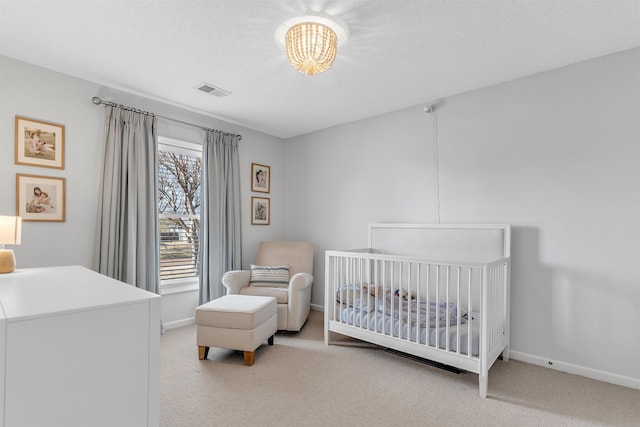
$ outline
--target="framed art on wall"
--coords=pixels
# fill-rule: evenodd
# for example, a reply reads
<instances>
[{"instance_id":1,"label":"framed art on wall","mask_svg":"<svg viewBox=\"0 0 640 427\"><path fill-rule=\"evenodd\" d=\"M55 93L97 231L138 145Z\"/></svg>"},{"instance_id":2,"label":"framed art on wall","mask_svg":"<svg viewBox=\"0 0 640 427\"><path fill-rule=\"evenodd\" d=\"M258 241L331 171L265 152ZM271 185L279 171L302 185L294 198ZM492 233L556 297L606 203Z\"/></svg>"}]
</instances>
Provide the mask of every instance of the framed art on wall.
<instances>
[{"instance_id":1,"label":"framed art on wall","mask_svg":"<svg viewBox=\"0 0 640 427\"><path fill-rule=\"evenodd\" d=\"M15 119L15 164L64 169L64 125L57 124L16 116Z\"/></svg>"},{"instance_id":2,"label":"framed art on wall","mask_svg":"<svg viewBox=\"0 0 640 427\"><path fill-rule=\"evenodd\" d=\"M16 214L24 219L22 221L50 221L65 222L65 188L66 182L64 178L16 174Z\"/></svg>"},{"instance_id":3,"label":"framed art on wall","mask_svg":"<svg viewBox=\"0 0 640 427\"><path fill-rule=\"evenodd\" d=\"M270 191L270 167L268 166L255 163L252 163L251 172L251 191L269 193Z\"/></svg>"},{"instance_id":4,"label":"framed art on wall","mask_svg":"<svg viewBox=\"0 0 640 427\"><path fill-rule=\"evenodd\" d=\"M270 198L251 197L251 223L254 225L270 225Z\"/></svg>"}]
</instances>

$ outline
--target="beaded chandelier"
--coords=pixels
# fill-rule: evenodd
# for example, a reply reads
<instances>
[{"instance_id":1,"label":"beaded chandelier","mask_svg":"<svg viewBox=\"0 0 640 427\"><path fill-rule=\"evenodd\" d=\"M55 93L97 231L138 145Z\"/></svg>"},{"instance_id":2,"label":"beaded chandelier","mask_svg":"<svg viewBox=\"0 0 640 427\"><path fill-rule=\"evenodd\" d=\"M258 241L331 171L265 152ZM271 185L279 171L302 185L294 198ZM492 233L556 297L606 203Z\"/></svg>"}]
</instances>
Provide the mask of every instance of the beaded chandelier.
<instances>
[{"instance_id":1,"label":"beaded chandelier","mask_svg":"<svg viewBox=\"0 0 640 427\"><path fill-rule=\"evenodd\" d=\"M306 75L315 75L328 70L332 65L336 57L337 47L346 40L347 34L344 28L331 20L323 17L313 16L304 16L291 19L282 24L276 32L276 40L284 46L288 59L295 68Z\"/></svg>"},{"instance_id":2,"label":"beaded chandelier","mask_svg":"<svg viewBox=\"0 0 640 427\"><path fill-rule=\"evenodd\" d=\"M306 75L314 75L328 70L334 62L336 56L338 39L336 34L330 27L314 22L304 22L293 26L287 32L285 36L285 45L288 58L292 65L301 72Z\"/></svg>"}]
</instances>

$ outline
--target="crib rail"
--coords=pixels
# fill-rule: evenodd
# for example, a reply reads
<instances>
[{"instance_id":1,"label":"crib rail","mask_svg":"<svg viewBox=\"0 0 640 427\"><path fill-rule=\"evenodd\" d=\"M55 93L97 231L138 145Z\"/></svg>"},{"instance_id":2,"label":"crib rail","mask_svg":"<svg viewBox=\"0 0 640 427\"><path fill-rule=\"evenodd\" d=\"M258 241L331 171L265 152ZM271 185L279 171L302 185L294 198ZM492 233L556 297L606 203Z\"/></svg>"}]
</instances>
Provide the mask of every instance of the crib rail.
<instances>
[{"instance_id":1,"label":"crib rail","mask_svg":"<svg viewBox=\"0 0 640 427\"><path fill-rule=\"evenodd\" d=\"M367 250L351 251L327 251L325 257L325 343L330 344L330 334L334 332L402 351L480 374L480 390L486 395L486 372L500 354L508 351L509 323L509 291L510 257L486 263L465 263L433 260L373 253Z\"/></svg>"}]
</instances>

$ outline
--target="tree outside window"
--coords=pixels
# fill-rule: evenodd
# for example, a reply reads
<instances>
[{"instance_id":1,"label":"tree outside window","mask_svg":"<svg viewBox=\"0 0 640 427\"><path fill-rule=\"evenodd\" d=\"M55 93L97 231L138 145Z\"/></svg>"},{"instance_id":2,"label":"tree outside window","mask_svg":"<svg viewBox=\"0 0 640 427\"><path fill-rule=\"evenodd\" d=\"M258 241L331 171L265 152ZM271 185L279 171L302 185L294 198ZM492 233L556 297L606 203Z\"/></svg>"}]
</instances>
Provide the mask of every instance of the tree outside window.
<instances>
[{"instance_id":1,"label":"tree outside window","mask_svg":"<svg viewBox=\"0 0 640 427\"><path fill-rule=\"evenodd\" d=\"M162 138L158 153L160 239L160 276L163 283L168 280L194 278L198 276L199 268L199 237L201 178L201 152L192 148L188 148L187 143L177 144L181 142ZM171 140L171 144L166 143Z\"/></svg>"}]
</instances>

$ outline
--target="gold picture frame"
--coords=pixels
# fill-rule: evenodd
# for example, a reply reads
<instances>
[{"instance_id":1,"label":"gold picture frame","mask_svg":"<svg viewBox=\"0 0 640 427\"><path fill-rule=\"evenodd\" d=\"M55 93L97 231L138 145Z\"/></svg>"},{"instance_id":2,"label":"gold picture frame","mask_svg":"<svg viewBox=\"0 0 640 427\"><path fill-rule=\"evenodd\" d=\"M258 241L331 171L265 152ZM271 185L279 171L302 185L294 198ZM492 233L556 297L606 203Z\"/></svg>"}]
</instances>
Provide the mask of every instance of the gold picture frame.
<instances>
[{"instance_id":1,"label":"gold picture frame","mask_svg":"<svg viewBox=\"0 0 640 427\"><path fill-rule=\"evenodd\" d=\"M65 139L64 135L65 129L64 125L47 122L15 115L15 164L44 167L59 169L64 169L64 149Z\"/></svg>"},{"instance_id":2,"label":"gold picture frame","mask_svg":"<svg viewBox=\"0 0 640 427\"><path fill-rule=\"evenodd\" d=\"M270 198L252 197L251 200L251 225L270 225Z\"/></svg>"},{"instance_id":3,"label":"gold picture frame","mask_svg":"<svg viewBox=\"0 0 640 427\"><path fill-rule=\"evenodd\" d=\"M251 170L251 191L256 192L270 193L270 166L262 165L263 164L252 163Z\"/></svg>"},{"instance_id":4,"label":"gold picture frame","mask_svg":"<svg viewBox=\"0 0 640 427\"><path fill-rule=\"evenodd\" d=\"M66 179L62 178L34 175L16 174L16 215L22 217L23 221L36 221L65 222L66 199Z\"/></svg>"}]
</instances>

